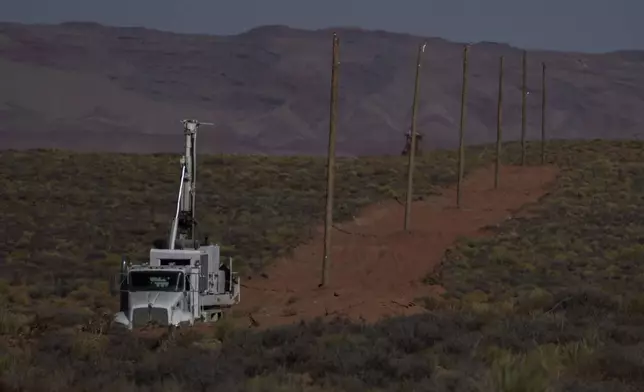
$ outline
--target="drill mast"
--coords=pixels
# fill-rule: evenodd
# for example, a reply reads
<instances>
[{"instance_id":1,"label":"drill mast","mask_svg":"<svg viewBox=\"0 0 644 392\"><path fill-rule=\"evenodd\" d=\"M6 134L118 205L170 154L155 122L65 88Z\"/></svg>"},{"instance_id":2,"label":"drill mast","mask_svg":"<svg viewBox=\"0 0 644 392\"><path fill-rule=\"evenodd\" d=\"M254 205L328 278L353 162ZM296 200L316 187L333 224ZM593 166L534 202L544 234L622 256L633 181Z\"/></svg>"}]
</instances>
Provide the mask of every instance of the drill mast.
<instances>
[{"instance_id":1,"label":"drill mast","mask_svg":"<svg viewBox=\"0 0 644 392\"><path fill-rule=\"evenodd\" d=\"M177 207L171 229L169 241L169 249L174 249L178 247L181 249L198 249L198 245L195 232L196 226L195 214L196 194L196 148L197 130L200 125L215 125L211 123L202 123L197 120L181 120L184 127L185 145L185 151L180 160L181 166L181 180L177 202Z\"/></svg>"}]
</instances>

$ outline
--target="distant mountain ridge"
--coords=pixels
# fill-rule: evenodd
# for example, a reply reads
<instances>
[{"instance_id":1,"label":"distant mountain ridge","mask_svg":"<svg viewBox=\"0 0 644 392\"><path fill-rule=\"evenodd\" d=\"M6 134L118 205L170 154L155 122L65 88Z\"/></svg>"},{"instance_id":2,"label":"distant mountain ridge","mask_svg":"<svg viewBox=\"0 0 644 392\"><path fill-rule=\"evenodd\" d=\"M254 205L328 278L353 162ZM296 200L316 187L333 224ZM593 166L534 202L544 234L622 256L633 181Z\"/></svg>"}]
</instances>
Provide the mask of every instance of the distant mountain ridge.
<instances>
[{"instance_id":1,"label":"distant mountain ridge","mask_svg":"<svg viewBox=\"0 0 644 392\"><path fill-rule=\"evenodd\" d=\"M327 141L330 83L331 29L313 31L266 25L232 36L180 34L142 28L110 27L88 22L71 22L55 25L0 24L0 148L53 148L129 152L174 152L181 148L181 118L193 118L215 122L218 127L201 132L201 149L210 152L285 154L325 154ZM535 138L540 134L541 61L548 63L548 134L557 138L640 138L644 133L644 51L623 51L601 54L529 51L528 137ZM416 46L425 39L412 35L339 27L340 47L338 150L340 154L400 154L410 120ZM499 55L506 56L506 82L504 90L504 134L507 139L518 139L520 127L521 50L502 43L480 42L471 47L466 137L469 143L493 142L496 131L496 104ZM462 44L429 37L422 75L418 129L425 134L425 147L454 147L458 139Z\"/></svg>"}]
</instances>

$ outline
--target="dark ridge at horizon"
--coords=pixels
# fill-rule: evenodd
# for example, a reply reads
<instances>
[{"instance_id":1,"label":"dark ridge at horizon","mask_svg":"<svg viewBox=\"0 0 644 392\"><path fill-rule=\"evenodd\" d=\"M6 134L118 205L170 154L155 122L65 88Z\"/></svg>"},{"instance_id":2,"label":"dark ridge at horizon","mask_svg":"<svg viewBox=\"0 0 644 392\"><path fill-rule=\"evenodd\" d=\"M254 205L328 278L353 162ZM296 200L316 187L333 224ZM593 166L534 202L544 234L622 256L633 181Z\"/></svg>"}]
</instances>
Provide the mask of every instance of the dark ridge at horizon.
<instances>
[{"instance_id":1,"label":"dark ridge at horizon","mask_svg":"<svg viewBox=\"0 0 644 392\"><path fill-rule=\"evenodd\" d=\"M456 41L439 36L427 36L381 29L370 29L357 26L333 26L317 29L300 28L281 24L271 24L259 25L234 34L190 33L147 27L140 25L110 25L92 21L76 20L70 20L58 23L28 23L4 21L0 20L0 25L9 25L29 27L53 27L58 26L66 28L89 29L118 29L139 30L187 36L232 37L240 37L252 35L259 33L278 34L293 32L303 33L338 32L352 32L368 34L384 34L404 38L417 38L421 40L439 40L447 43L464 45L469 43L473 46L495 46L501 48L521 50L532 52L567 53L575 54L596 55L613 53L636 57L641 54L644 58L644 49L622 49L602 52L580 51L561 50L537 48L526 48L499 41L474 41L470 42Z\"/></svg>"}]
</instances>

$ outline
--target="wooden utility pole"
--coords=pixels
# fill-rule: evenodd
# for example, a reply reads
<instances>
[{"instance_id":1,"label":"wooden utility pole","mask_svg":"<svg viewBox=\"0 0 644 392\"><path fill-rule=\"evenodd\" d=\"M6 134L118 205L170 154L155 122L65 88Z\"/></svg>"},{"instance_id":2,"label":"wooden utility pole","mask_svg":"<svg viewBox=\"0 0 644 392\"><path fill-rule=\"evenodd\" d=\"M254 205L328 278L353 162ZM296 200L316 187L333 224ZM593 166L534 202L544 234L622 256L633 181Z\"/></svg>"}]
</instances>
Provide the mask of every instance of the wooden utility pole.
<instances>
[{"instance_id":1,"label":"wooden utility pole","mask_svg":"<svg viewBox=\"0 0 644 392\"><path fill-rule=\"evenodd\" d=\"M546 132L546 64L542 62L542 90L541 125L541 164L544 165L546 160L545 157Z\"/></svg>"},{"instance_id":2,"label":"wooden utility pole","mask_svg":"<svg viewBox=\"0 0 644 392\"><path fill-rule=\"evenodd\" d=\"M404 230L409 231L411 207L413 192L413 180L414 164L416 149L417 138L416 137L416 121L418 106L419 84L420 80L422 56L425 50L426 43L424 43L418 47L415 77L415 81L412 107L411 130L411 138L409 155L407 179L407 190L405 206L404 225Z\"/></svg>"},{"instance_id":3,"label":"wooden utility pole","mask_svg":"<svg viewBox=\"0 0 644 392\"><path fill-rule=\"evenodd\" d=\"M521 129L521 164L524 165L526 164L526 125L527 91L527 52L526 50L523 51L522 66L522 106Z\"/></svg>"},{"instance_id":4,"label":"wooden utility pole","mask_svg":"<svg viewBox=\"0 0 644 392\"><path fill-rule=\"evenodd\" d=\"M465 45L463 52L463 67L462 82L461 105L459 135L459 146L458 169L457 194L457 207L461 208L461 191L464 172L464 161L465 157L464 148L464 132L466 116L467 85L468 79L468 59L469 45Z\"/></svg>"},{"instance_id":5,"label":"wooden utility pole","mask_svg":"<svg viewBox=\"0 0 644 392\"><path fill-rule=\"evenodd\" d=\"M503 87L504 65L504 57L502 55L499 62L499 75L498 88L497 111L497 119L496 152L495 171L494 184L494 188L497 189L499 185L499 177L501 158L502 136L502 115Z\"/></svg>"},{"instance_id":6,"label":"wooden utility pole","mask_svg":"<svg viewBox=\"0 0 644 392\"><path fill-rule=\"evenodd\" d=\"M324 249L322 267L322 274L320 287L326 286L328 282L331 248L331 233L333 222L333 206L334 188L335 166L335 148L336 130L337 108L338 67L339 65L339 39L336 33L333 33L331 80L330 109L329 135L328 144L327 179L326 206L324 237Z\"/></svg>"}]
</instances>

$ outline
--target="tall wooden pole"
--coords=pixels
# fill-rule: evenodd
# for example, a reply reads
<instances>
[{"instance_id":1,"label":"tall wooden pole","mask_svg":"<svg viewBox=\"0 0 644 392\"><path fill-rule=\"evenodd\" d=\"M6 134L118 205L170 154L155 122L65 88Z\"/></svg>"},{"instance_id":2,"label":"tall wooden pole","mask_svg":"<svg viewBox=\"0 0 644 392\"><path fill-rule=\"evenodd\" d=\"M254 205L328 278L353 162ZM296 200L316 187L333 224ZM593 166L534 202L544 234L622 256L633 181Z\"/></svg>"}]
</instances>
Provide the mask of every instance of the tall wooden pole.
<instances>
[{"instance_id":1,"label":"tall wooden pole","mask_svg":"<svg viewBox=\"0 0 644 392\"><path fill-rule=\"evenodd\" d=\"M546 160L545 154L546 134L546 64L542 62L542 90L541 125L541 164L544 165Z\"/></svg>"},{"instance_id":2,"label":"tall wooden pole","mask_svg":"<svg viewBox=\"0 0 644 392\"><path fill-rule=\"evenodd\" d=\"M526 164L526 124L527 88L527 52L526 50L523 51L522 66L522 106L521 129L521 164L524 165Z\"/></svg>"},{"instance_id":3,"label":"tall wooden pole","mask_svg":"<svg viewBox=\"0 0 644 392\"><path fill-rule=\"evenodd\" d=\"M426 47L426 43L424 43L418 47L416 67L413 100L412 107L411 130L411 139L409 155L407 179L407 190L405 206L404 225L404 230L409 230L410 222L411 208L413 192L413 174L417 140L416 135L416 121L418 106L419 85L421 70L422 55Z\"/></svg>"},{"instance_id":4,"label":"tall wooden pole","mask_svg":"<svg viewBox=\"0 0 644 392\"><path fill-rule=\"evenodd\" d=\"M501 55L499 63L499 76L498 89L497 112L497 125L496 148L495 174L494 181L494 189L498 188L499 184L499 177L501 158L502 136L502 113L503 91L504 62L504 57Z\"/></svg>"},{"instance_id":5,"label":"tall wooden pole","mask_svg":"<svg viewBox=\"0 0 644 392\"><path fill-rule=\"evenodd\" d=\"M339 61L339 39L336 33L333 33L333 44L332 57L331 78L330 115L328 149L327 174L326 208L324 237L324 249L322 267L322 274L320 287L326 286L328 281L331 247L331 233L333 222L333 206L334 188L335 166L335 143L336 135L337 101L338 71Z\"/></svg>"},{"instance_id":6,"label":"tall wooden pole","mask_svg":"<svg viewBox=\"0 0 644 392\"><path fill-rule=\"evenodd\" d=\"M466 110L468 75L468 59L469 45L465 45L463 52L463 71L462 82L461 105L459 135L459 146L458 169L457 196L457 207L461 208L461 191L464 172L464 161L465 157L464 148L464 132L466 116Z\"/></svg>"}]
</instances>

